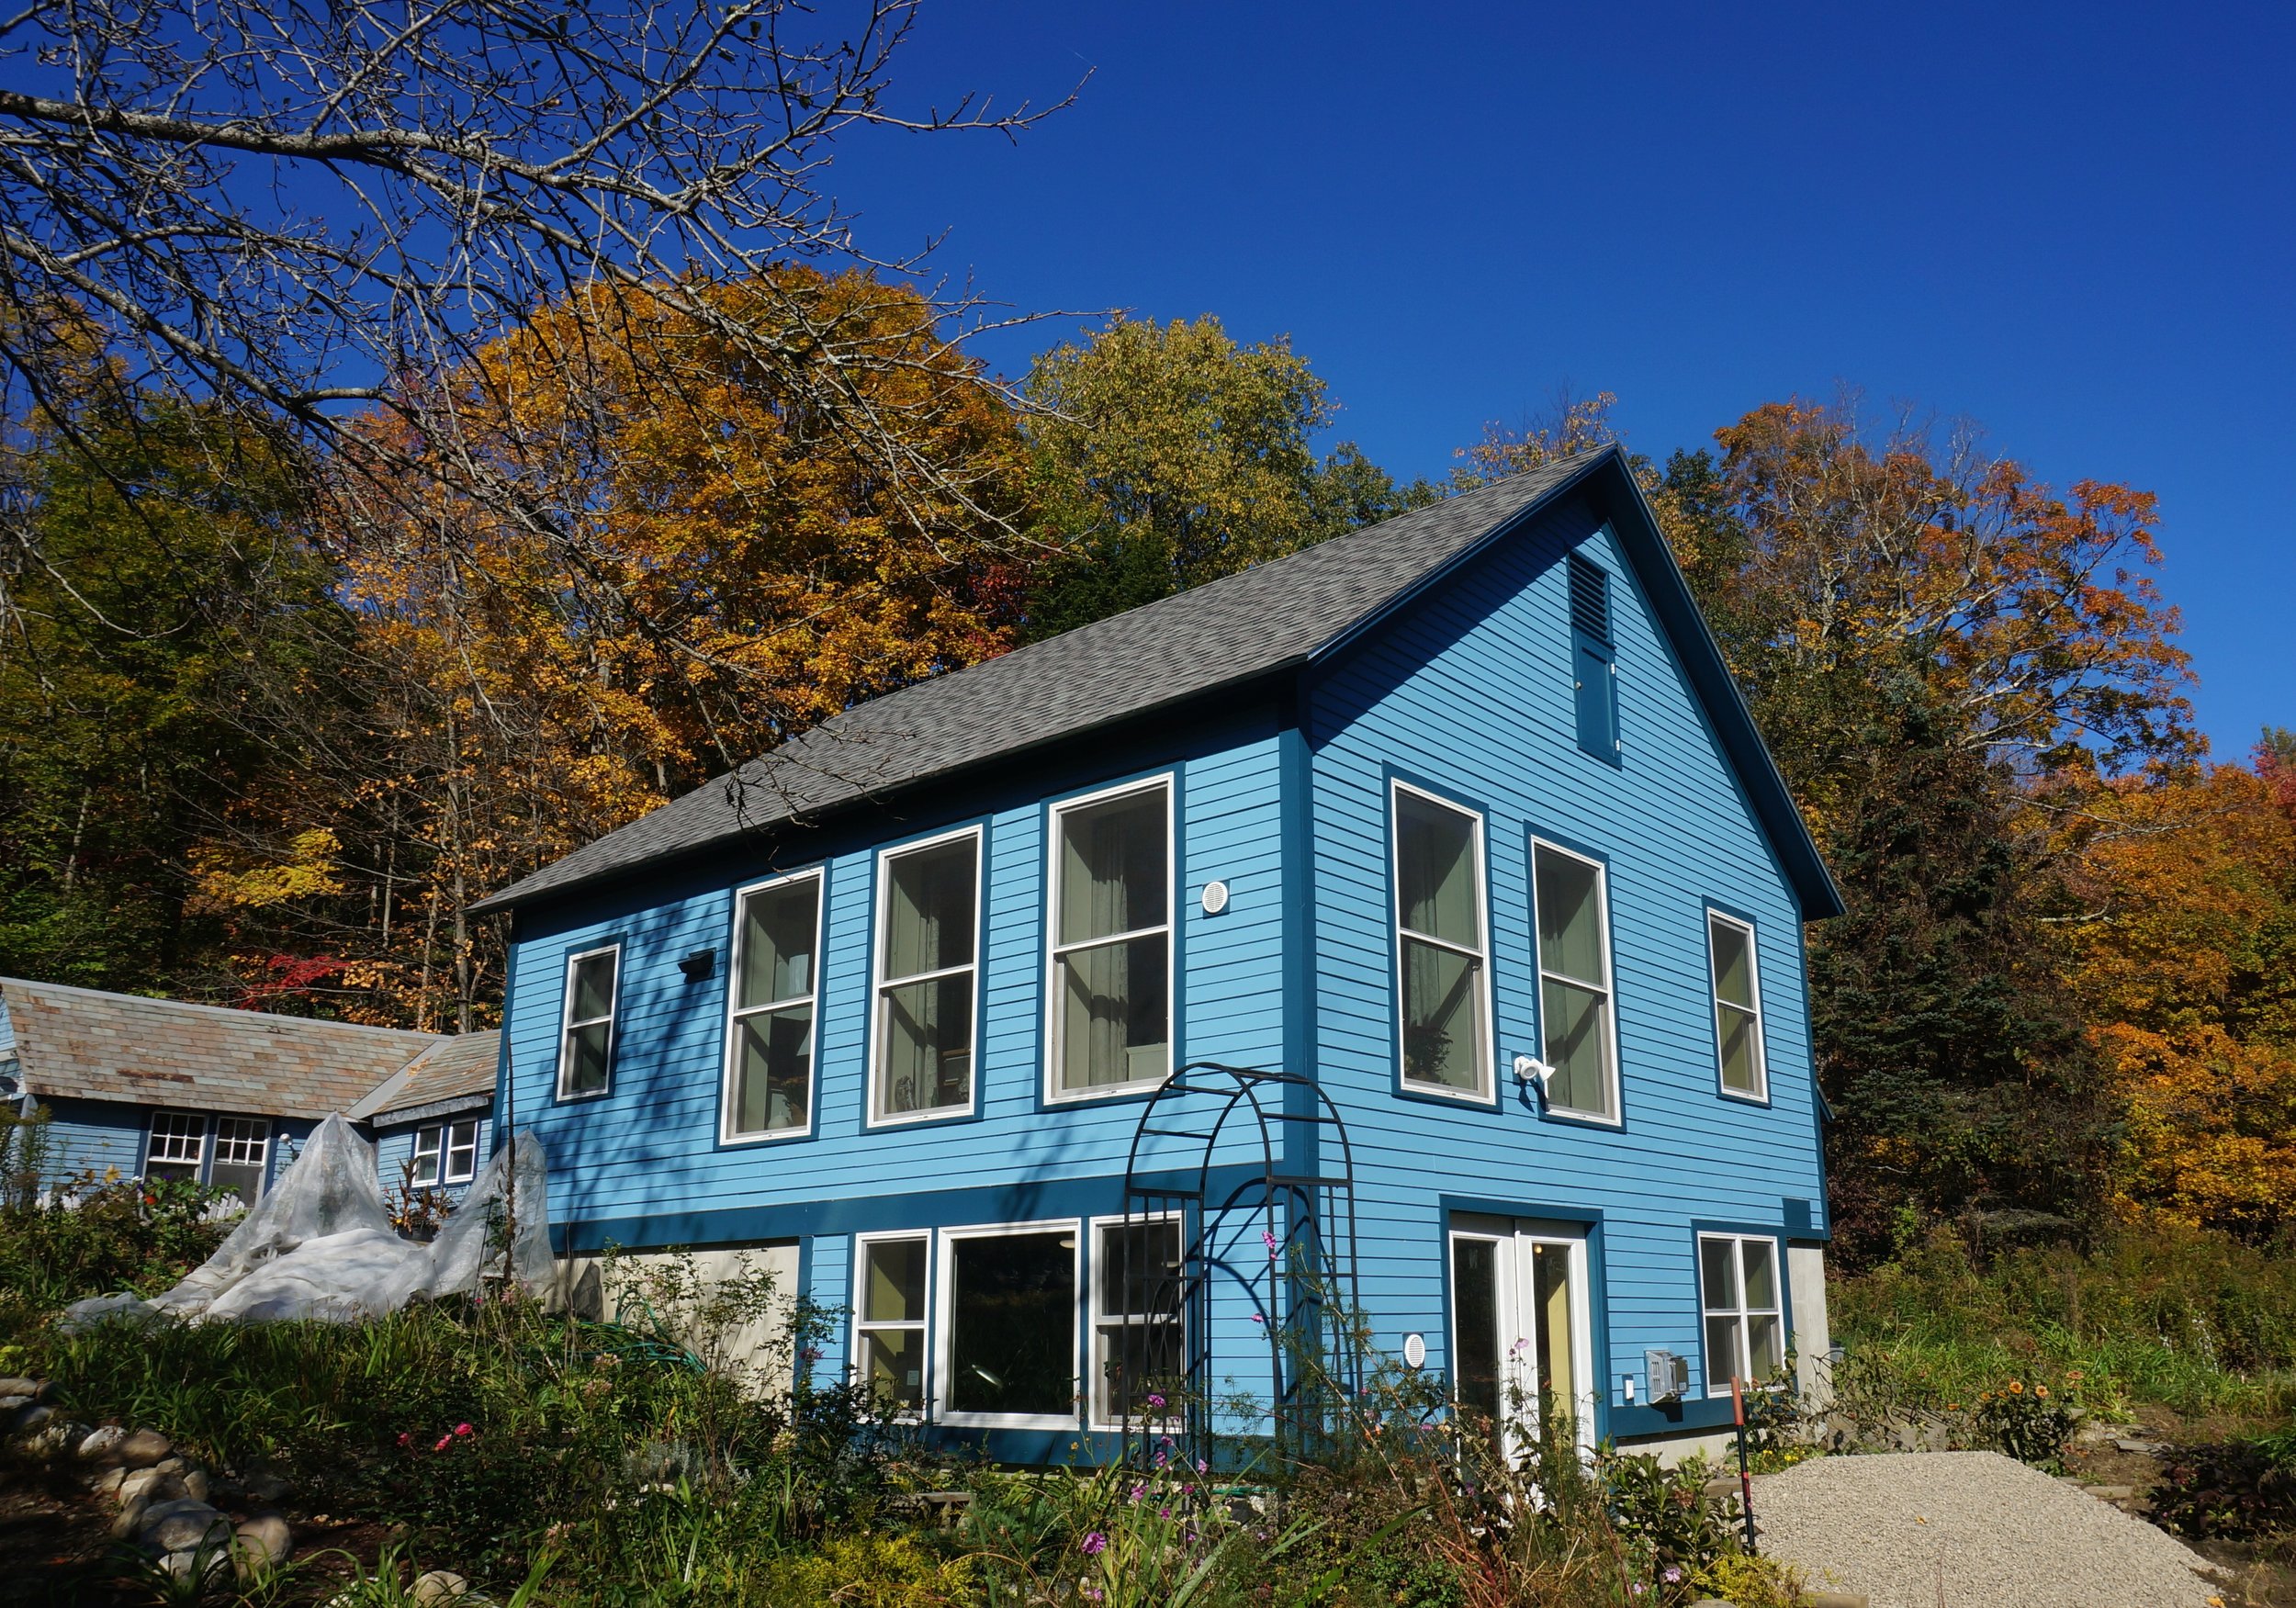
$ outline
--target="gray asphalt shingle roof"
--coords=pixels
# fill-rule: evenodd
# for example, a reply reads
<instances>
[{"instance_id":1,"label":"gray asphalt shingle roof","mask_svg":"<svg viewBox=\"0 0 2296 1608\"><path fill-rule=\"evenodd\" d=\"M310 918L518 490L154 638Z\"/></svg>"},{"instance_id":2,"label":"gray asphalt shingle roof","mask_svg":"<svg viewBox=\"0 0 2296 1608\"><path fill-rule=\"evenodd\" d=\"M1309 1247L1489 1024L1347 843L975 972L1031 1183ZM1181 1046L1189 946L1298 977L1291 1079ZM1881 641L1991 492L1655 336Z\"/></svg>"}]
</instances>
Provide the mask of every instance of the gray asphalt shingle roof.
<instances>
[{"instance_id":1,"label":"gray asphalt shingle roof","mask_svg":"<svg viewBox=\"0 0 2296 1608\"><path fill-rule=\"evenodd\" d=\"M565 856L474 906L477 912L500 909L1066 737L1305 661L1615 453L1608 447L1564 459L855 706L749 763Z\"/></svg>"},{"instance_id":2,"label":"gray asphalt shingle roof","mask_svg":"<svg viewBox=\"0 0 2296 1608\"><path fill-rule=\"evenodd\" d=\"M484 1096L490 1099L495 1087L501 1035L497 1029L456 1035L439 1041L400 1073L374 1090L346 1114L356 1118L380 1119L422 1107Z\"/></svg>"},{"instance_id":3,"label":"gray asphalt shingle roof","mask_svg":"<svg viewBox=\"0 0 2296 1608\"><path fill-rule=\"evenodd\" d=\"M293 1018L0 977L0 1001L5 1001L24 1089L37 1098L74 1097L146 1105L179 1105L234 1114L318 1118L351 1108L419 1056L453 1040L439 1035Z\"/></svg>"}]
</instances>

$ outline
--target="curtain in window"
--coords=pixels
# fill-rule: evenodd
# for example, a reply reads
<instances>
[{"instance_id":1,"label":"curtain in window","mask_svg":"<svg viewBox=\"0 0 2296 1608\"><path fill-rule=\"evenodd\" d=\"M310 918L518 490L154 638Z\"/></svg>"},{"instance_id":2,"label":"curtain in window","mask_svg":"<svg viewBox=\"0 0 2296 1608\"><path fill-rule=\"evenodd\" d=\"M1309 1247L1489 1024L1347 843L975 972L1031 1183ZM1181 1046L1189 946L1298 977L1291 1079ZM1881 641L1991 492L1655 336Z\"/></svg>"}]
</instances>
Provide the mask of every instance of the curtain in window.
<instances>
[{"instance_id":1,"label":"curtain in window","mask_svg":"<svg viewBox=\"0 0 2296 1608\"><path fill-rule=\"evenodd\" d=\"M1068 1090L1105 1086L1162 1077L1169 1069L1168 890L1165 789L1159 788L1062 815L1060 890L1056 946L1080 945L1061 954L1061 1085Z\"/></svg>"},{"instance_id":2,"label":"curtain in window","mask_svg":"<svg viewBox=\"0 0 2296 1608\"><path fill-rule=\"evenodd\" d=\"M964 1105L969 1100L973 1040L973 972L976 920L977 839L968 838L893 858L888 863L883 969L888 986L884 993L883 1110L893 1113Z\"/></svg>"},{"instance_id":3,"label":"curtain in window","mask_svg":"<svg viewBox=\"0 0 2296 1608\"><path fill-rule=\"evenodd\" d=\"M1598 867L1576 858L1540 848L1536 868L1544 1058L1555 1070L1548 1096L1559 1108L1610 1116L1611 1066L1610 1007L1601 878Z\"/></svg>"},{"instance_id":4,"label":"curtain in window","mask_svg":"<svg viewBox=\"0 0 2296 1608\"><path fill-rule=\"evenodd\" d=\"M818 926L820 879L808 877L750 894L744 899L737 995L737 1045L734 1120L737 1133L772 1132L805 1127L808 1118L813 1049L815 954Z\"/></svg>"},{"instance_id":5,"label":"curtain in window","mask_svg":"<svg viewBox=\"0 0 2296 1608\"><path fill-rule=\"evenodd\" d=\"M1395 793L1398 916L1401 937L1404 1077L1467 1091L1480 1088L1486 1057L1482 1041L1480 878L1475 818L1468 815L1400 790Z\"/></svg>"}]
</instances>

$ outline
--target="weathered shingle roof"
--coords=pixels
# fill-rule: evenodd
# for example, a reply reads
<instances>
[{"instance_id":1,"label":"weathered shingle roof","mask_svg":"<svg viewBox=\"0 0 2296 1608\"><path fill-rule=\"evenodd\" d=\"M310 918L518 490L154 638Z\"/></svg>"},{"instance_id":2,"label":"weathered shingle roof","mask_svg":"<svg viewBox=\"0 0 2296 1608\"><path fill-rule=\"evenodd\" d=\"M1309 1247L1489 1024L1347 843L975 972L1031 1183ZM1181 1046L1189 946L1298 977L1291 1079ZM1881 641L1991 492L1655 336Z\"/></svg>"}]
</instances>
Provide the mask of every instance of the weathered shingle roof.
<instances>
[{"instance_id":1,"label":"weathered shingle roof","mask_svg":"<svg viewBox=\"0 0 2296 1608\"><path fill-rule=\"evenodd\" d=\"M482 1096L490 1099L495 1088L501 1035L497 1029L456 1035L442 1040L397 1074L375 1089L346 1114L355 1118L386 1121L393 1115L429 1107L467 1103Z\"/></svg>"},{"instance_id":2,"label":"weathered shingle roof","mask_svg":"<svg viewBox=\"0 0 2296 1608\"><path fill-rule=\"evenodd\" d=\"M181 1105L227 1113L317 1118L349 1108L418 1057L451 1040L439 1035L298 1018L0 977L24 1090L38 1098L72 1097L154 1105Z\"/></svg>"},{"instance_id":3,"label":"weathered shingle roof","mask_svg":"<svg viewBox=\"0 0 2296 1608\"><path fill-rule=\"evenodd\" d=\"M1390 605L1613 455L1607 447L1559 461L863 703L720 778L574 851L474 906L479 912L502 908L1066 737L1299 664Z\"/></svg>"}]
</instances>

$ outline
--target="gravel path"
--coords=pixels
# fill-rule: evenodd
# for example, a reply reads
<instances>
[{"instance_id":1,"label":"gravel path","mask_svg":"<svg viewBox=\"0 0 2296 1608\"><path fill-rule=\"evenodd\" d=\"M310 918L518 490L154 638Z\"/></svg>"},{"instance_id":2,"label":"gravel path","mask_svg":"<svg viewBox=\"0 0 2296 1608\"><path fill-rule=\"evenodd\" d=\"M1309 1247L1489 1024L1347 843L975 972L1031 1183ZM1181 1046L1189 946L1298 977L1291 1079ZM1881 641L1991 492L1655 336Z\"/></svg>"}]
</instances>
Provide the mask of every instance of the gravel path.
<instances>
[{"instance_id":1,"label":"gravel path","mask_svg":"<svg viewBox=\"0 0 2296 1608\"><path fill-rule=\"evenodd\" d=\"M2007 1457L1987 1451L1823 1456L1755 1481L1754 1508L1763 1552L1802 1567L1812 1587L1865 1593L1873 1608L2206 1608L2215 1591L2196 1572L2202 1560L2165 1533L2082 1491Z\"/></svg>"}]
</instances>

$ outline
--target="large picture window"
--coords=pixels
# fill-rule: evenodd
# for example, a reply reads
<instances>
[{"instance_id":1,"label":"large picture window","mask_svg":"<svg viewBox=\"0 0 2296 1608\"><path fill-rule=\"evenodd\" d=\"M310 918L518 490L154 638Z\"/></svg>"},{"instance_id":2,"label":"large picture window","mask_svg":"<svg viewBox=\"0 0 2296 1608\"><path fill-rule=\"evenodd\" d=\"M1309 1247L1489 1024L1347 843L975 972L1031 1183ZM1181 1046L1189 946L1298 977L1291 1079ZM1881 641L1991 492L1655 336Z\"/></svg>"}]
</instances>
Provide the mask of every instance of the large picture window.
<instances>
[{"instance_id":1,"label":"large picture window","mask_svg":"<svg viewBox=\"0 0 2296 1608\"><path fill-rule=\"evenodd\" d=\"M808 1132L811 1120L822 880L819 872L806 872L745 891L739 895L733 965L731 1015L724 1099L724 1135L728 1141Z\"/></svg>"},{"instance_id":2,"label":"large picture window","mask_svg":"<svg viewBox=\"0 0 2296 1608\"><path fill-rule=\"evenodd\" d=\"M1616 1120L1618 1103L1605 872L1601 863L1545 843L1534 843L1534 887L1540 986L1541 1059L1555 1070L1548 1089L1548 1102L1558 1110L1604 1120Z\"/></svg>"},{"instance_id":3,"label":"large picture window","mask_svg":"<svg viewBox=\"0 0 2296 1608\"><path fill-rule=\"evenodd\" d=\"M973 1100L979 831L967 832L887 853L881 858L875 1070L872 1119L883 1123L968 1110Z\"/></svg>"},{"instance_id":4,"label":"large picture window","mask_svg":"<svg viewBox=\"0 0 2296 1608\"><path fill-rule=\"evenodd\" d=\"M1078 1224L1073 1222L945 1231L941 1235L940 1346L936 1373L941 1417L950 1423L1064 1428L1077 1423Z\"/></svg>"},{"instance_id":5,"label":"large picture window","mask_svg":"<svg viewBox=\"0 0 2296 1608\"><path fill-rule=\"evenodd\" d=\"M925 1399L929 1239L920 1234L884 1237L864 1236L858 1240L855 1301L855 1363L857 1380L873 1400L908 1416L921 1411Z\"/></svg>"},{"instance_id":6,"label":"large picture window","mask_svg":"<svg viewBox=\"0 0 2296 1608\"><path fill-rule=\"evenodd\" d=\"M603 1095L609 1083L618 981L619 946L615 944L568 957L557 1083L558 1096L567 1098Z\"/></svg>"},{"instance_id":7,"label":"large picture window","mask_svg":"<svg viewBox=\"0 0 2296 1608\"><path fill-rule=\"evenodd\" d=\"M1162 782L1063 804L1052 813L1050 972L1051 1097L1078 1097L1154 1086L1171 1071L1171 788Z\"/></svg>"},{"instance_id":8,"label":"large picture window","mask_svg":"<svg viewBox=\"0 0 2296 1608\"><path fill-rule=\"evenodd\" d=\"M1481 817L1398 782L1392 789L1397 942L1401 1003L1401 1076L1406 1086L1443 1094L1489 1098L1488 1006Z\"/></svg>"},{"instance_id":9,"label":"large picture window","mask_svg":"<svg viewBox=\"0 0 2296 1608\"><path fill-rule=\"evenodd\" d=\"M264 1118L221 1116L216 1119L214 1155L209 1172L209 1184L232 1190L242 1204L252 1206L264 1190L271 1123Z\"/></svg>"},{"instance_id":10,"label":"large picture window","mask_svg":"<svg viewBox=\"0 0 2296 1608\"><path fill-rule=\"evenodd\" d=\"M1750 925L1714 911L1708 916L1711 969L1721 1086L1725 1093L1757 1099L1766 1098L1766 1073L1762 1040L1754 929Z\"/></svg>"},{"instance_id":11,"label":"large picture window","mask_svg":"<svg viewBox=\"0 0 2296 1608\"><path fill-rule=\"evenodd\" d=\"M1767 1237L1701 1234L1699 1247L1706 1388L1709 1395L1727 1395L1733 1377L1757 1385L1777 1377L1784 1365L1784 1343L1776 1240Z\"/></svg>"},{"instance_id":12,"label":"large picture window","mask_svg":"<svg viewBox=\"0 0 2296 1608\"><path fill-rule=\"evenodd\" d=\"M200 1176L205 1156L208 1120L204 1114L158 1110L152 1117L144 1175L147 1178L197 1181Z\"/></svg>"},{"instance_id":13,"label":"large picture window","mask_svg":"<svg viewBox=\"0 0 2296 1608\"><path fill-rule=\"evenodd\" d=\"M1176 1420L1182 1409L1178 1392L1185 1375L1182 1237L1179 1220L1144 1221L1096 1220L1092 1248L1093 1421L1104 1426Z\"/></svg>"}]
</instances>

